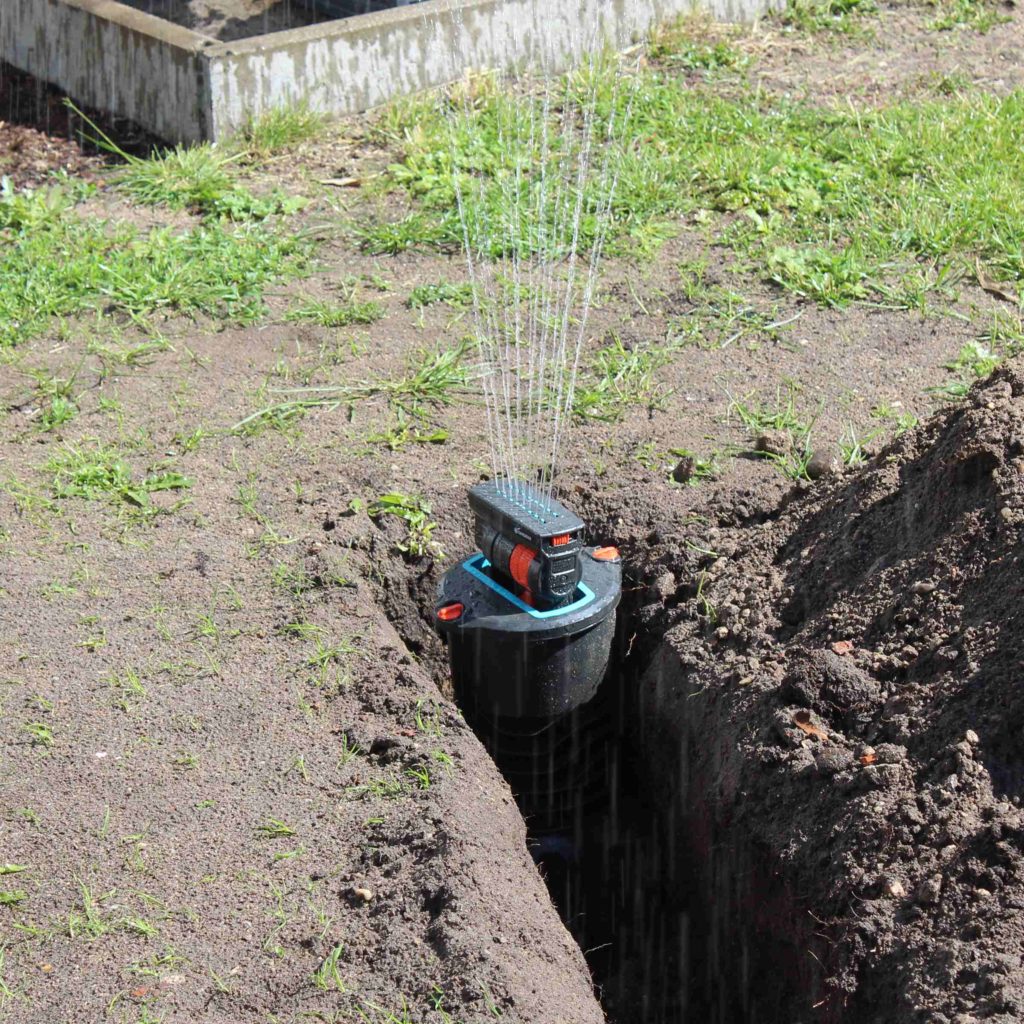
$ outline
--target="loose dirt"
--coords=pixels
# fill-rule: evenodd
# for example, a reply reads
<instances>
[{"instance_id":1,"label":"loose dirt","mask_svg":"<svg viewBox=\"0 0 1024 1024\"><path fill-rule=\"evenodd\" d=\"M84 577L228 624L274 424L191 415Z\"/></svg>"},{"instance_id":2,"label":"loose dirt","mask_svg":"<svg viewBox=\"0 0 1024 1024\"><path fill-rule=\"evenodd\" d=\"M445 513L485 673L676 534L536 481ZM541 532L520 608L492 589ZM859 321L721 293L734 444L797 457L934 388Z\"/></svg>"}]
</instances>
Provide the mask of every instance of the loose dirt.
<instances>
[{"instance_id":1,"label":"loose dirt","mask_svg":"<svg viewBox=\"0 0 1024 1024\"><path fill-rule=\"evenodd\" d=\"M675 563L679 589L650 613L667 621L666 638L642 684L651 742L672 761L665 776L688 779L689 833L703 845L701 863L710 864L723 921L745 901L758 906L756 936L745 952L756 963L767 955L808 998L807 1018L843 1021L1016 1021L1024 1010L1024 969L1021 956L1024 880L1021 730L1024 708L1017 682L1024 631L1021 565L1024 546L1024 377L1002 370L972 393L964 407L944 413L883 451L864 471L826 486L791 492L779 512L721 531L699 574L701 598L695 598L692 566Z\"/></svg>"}]
</instances>

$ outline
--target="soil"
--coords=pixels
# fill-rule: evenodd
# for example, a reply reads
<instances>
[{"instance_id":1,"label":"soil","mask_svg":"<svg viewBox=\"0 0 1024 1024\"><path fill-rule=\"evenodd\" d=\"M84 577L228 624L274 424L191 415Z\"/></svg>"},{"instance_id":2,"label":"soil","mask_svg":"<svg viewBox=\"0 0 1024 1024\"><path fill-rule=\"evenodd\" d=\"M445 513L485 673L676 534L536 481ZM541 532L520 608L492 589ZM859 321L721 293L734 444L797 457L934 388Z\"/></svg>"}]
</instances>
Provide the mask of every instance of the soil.
<instances>
[{"instance_id":1,"label":"soil","mask_svg":"<svg viewBox=\"0 0 1024 1024\"><path fill-rule=\"evenodd\" d=\"M720 908L754 899L761 908L755 939L809 998L799 1019L846 1021L1017 1021L1024 1012L1024 965L1021 958L1024 899L1021 727L1024 708L1016 683L1024 629L1021 574L1024 516L1024 377L1002 370L974 389L965 406L941 414L887 448L862 472L788 495L781 510L718 532L702 572L701 600L695 599L693 561L672 559L680 541L669 535L649 553L680 583L674 594L647 607L650 627L666 625L665 640L641 683L655 756L672 757L665 776L689 779L687 833L706 845L702 863L717 861ZM773 866L768 878L749 868L757 863Z\"/></svg>"},{"instance_id":2,"label":"soil","mask_svg":"<svg viewBox=\"0 0 1024 1024\"><path fill-rule=\"evenodd\" d=\"M397 6L392 0L123 0L130 6L223 41L228 41L298 28L338 18Z\"/></svg>"},{"instance_id":3,"label":"soil","mask_svg":"<svg viewBox=\"0 0 1024 1024\"><path fill-rule=\"evenodd\" d=\"M665 339L675 319L699 315L679 285L678 264L705 256L708 282L742 290L744 303L789 325L770 335L705 333L727 347L682 347L658 373L661 399L613 424L581 424L564 453L565 500L628 560L615 713L623 724L622 843L587 880L613 910L605 949L601 921L568 920L587 955L571 940L526 849L526 829L507 785L450 700L444 652L428 620L438 576L472 544L465 490L487 470L481 408L465 400L431 411L447 442L389 448L372 439L396 422L384 401L310 414L285 429L240 438L228 428L288 386L399 375L423 350L459 341L465 325L451 308L408 309L412 287L465 277L459 259L414 253L374 260L331 231L314 275L270 294L267 316L254 327L180 320L114 325L114 347L162 338L167 346L132 364L82 348L96 324L67 324L7 355L0 369L0 862L28 868L0 878L0 890L25 894L0 910L4 1024L103 1019L180 1021L359 1020L586 1022L603 1019L589 971L616 1021L956 1021L1020 1018L1020 703L1012 686L1019 615L1021 379L1005 372L961 408L945 410L924 390L949 380L946 364L1001 301L965 284L951 318L864 307L825 311L734 271L731 255L685 224L652 266L609 261L589 348L616 334L627 344ZM867 103L889 88L928 97L931 63L959 71L971 87L1010 88L1020 68L999 56L1024 41L1022 14L985 36L927 30L929 10L884 8L873 36L814 40L761 27L740 39L763 50L758 72L767 90L833 102L838 86ZM168 462L193 480L185 496L156 495L164 514L133 526L119 502L52 501L50 458L99 441L124 451L136 475ZM323 179L368 178L388 158L357 120L253 172L253 188L276 184L309 197L313 231L344 207L382 212ZM794 388L829 472L799 489L762 459L730 411L731 397ZM67 138L44 89L36 124L0 131L0 168L17 187L45 182L61 166L102 180L103 166ZM366 516L365 503L392 490L426 497L448 560L402 555L403 524ZM840 471L837 443L848 429L872 430L879 404L932 419L856 471ZM382 321L344 331L283 321L300 296L335 299L344 281L384 307ZM76 374L77 418L44 434L36 374ZM672 483L664 452L680 447L721 457L721 479L698 487ZM124 201L102 188L89 207L106 216ZM321 969L337 948L337 977Z\"/></svg>"}]
</instances>

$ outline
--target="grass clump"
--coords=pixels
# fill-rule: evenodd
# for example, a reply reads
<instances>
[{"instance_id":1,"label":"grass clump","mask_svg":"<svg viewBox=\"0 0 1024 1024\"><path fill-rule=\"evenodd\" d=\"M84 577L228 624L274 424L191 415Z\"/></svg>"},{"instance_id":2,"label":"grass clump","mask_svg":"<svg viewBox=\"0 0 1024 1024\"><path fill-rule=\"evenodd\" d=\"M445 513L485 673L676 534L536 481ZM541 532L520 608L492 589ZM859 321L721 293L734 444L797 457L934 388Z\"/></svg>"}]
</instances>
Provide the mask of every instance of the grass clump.
<instances>
[{"instance_id":1,"label":"grass clump","mask_svg":"<svg viewBox=\"0 0 1024 1024\"><path fill-rule=\"evenodd\" d=\"M786 8L781 16L782 23L797 30L810 33L829 32L838 32L851 33L857 29L856 16L865 14L874 13L878 8L872 0L787 0Z\"/></svg>"},{"instance_id":2,"label":"grass clump","mask_svg":"<svg viewBox=\"0 0 1024 1024\"><path fill-rule=\"evenodd\" d=\"M69 446L55 454L47 464L47 470L53 474L52 490L56 499L80 498L91 501L104 500L122 501L143 509L151 507L151 495L156 492L181 490L191 487L192 480L175 471L165 470L149 474L140 480L135 479L131 469L114 450L100 446L88 451L74 448Z\"/></svg>"},{"instance_id":3,"label":"grass clump","mask_svg":"<svg viewBox=\"0 0 1024 1024\"><path fill-rule=\"evenodd\" d=\"M314 138L322 131L327 121L326 115L312 110L306 100L296 104L277 107L257 117L250 117L241 134L242 143L250 154L264 158Z\"/></svg>"},{"instance_id":4,"label":"grass clump","mask_svg":"<svg viewBox=\"0 0 1024 1024\"><path fill-rule=\"evenodd\" d=\"M380 303L371 300L360 301L350 294L338 303L316 299L305 299L286 313L285 320L289 322L313 323L323 327L334 328L372 324L384 317L384 310Z\"/></svg>"},{"instance_id":5,"label":"grass clump","mask_svg":"<svg viewBox=\"0 0 1024 1024\"><path fill-rule=\"evenodd\" d=\"M420 309L439 303L443 303L458 309L468 308L473 302L473 286L468 282L456 284L449 281L417 286L412 290L407 301L408 307L412 309Z\"/></svg>"},{"instance_id":6,"label":"grass clump","mask_svg":"<svg viewBox=\"0 0 1024 1024\"><path fill-rule=\"evenodd\" d=\"M642 406L652 409L659 408L667 396L654 380L654 371L668 359L666 354L646 346L626 347L618 336L614 336L610 343L597 352L587 372L577 384L573 399L573 413L580 418L612 422L619 420L630 407Z\"/></svg>"},{"instance_id":7,"label":"grass clump","mask_svg":"<svg viewBox=\"0 0 1024 1024\"><path fill-rule=\"evenodd\" d=\"M115 311L137 321L156 313L207 314L241 322L254 320L263 310L263 290L272 279L302 273L311 251L310 243L293 235L274 232L267 225L209 222L184 231L161 227L143 234L129 224L88 220L76 215L74 196L60 185L36 191L15 192L7 181L0 183L0 281L0 348L13 345L44 332L54 318Z\"/></svg>"},{"instance_id":8,"label":"grass clump","mask_svg":"<svg viewBox=\"0 0 1024 1024\"><path fill-rule=\"evenodd\" d=\"M985 0L936 0L934 4L936 15L928 24L928 28L939 31L947 31L959 28L968 28L984 35L997 25L1009 22L1013 19L994 4Z\"/></svg>"}]
</instances>

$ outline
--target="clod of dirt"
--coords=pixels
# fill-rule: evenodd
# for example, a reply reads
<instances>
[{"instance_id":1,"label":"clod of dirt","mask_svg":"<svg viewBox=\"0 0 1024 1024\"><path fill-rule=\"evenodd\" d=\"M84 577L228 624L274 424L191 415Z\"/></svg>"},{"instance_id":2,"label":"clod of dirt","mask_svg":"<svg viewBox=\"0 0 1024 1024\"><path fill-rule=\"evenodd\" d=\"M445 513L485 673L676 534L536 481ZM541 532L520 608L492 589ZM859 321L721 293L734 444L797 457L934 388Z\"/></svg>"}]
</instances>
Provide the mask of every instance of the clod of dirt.
<instances>
[{"instance_id":1,"label":"clod of dirt","mask_svg":"<svg viewBox=\"0 0 1024 1024\"><path fill-rule=\"evenodd\" d=\"M1024 1013L1024 825L1019 805L1024 793L1024 690L1020 685L1020 653L1024 646L1024 460L1017 440L1024 435L1024 376L1005 368L974 388L966 401L897 440L861 471L792 496L776 518L722 532L737 552L704 579L700 594L669 609L670 631L643 680L642 708L662 741L651 751L665 778L686 778L687 840L701 846L710 878L731 878L736 887L714 905L719 935L736 935L735 947L718 951L724 965L743 950L760 949L764 996L776 1006L769 1019L815 1019L833 1022L1019 1021ZM744 629L708 631L705 610L736 603ZM671 567L686 594L690 576L682 554Z\"/></svg>"}]
</instances>

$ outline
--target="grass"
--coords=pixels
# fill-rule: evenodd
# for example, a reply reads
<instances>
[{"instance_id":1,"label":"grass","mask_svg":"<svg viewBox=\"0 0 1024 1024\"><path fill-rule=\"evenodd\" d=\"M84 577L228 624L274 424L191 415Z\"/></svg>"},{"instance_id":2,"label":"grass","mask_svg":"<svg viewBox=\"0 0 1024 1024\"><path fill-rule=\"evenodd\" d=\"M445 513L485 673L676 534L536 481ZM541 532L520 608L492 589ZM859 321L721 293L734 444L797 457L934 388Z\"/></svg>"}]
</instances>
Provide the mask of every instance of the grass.
<instances>
[{"instance_id":1,"label":"grass","mask_svg":"<svg viewBox=\"0 0 1024 1024\"><path fill-rule=\"evenodd\" d=\"M873 0L788 0L781 17L783 24L800 31L812 33L829 32L839 32L850 33L857 29L857 16L876 11L877 7Z\"/></svg>"},{"instance_id":2,"label":"grass","mask_svg":"<svg viewBox=\"0 0 1024 1024\"><path fill-rule=\"evenodd\" d=\"M151 495L164 491L176 491L191 488L192 480L173 470L161 470L137 479L128 465L115 450L98 445L88 450L66 446L56 452L47 463L47 470L53 474L52 491L56 499L80 498L91 501L108 500L127 503L140 509L152 509Z\"/></svg>"},{"instance_id":3,"label":"grass","mask_svg":"<svg viewBox=\"0 0 1024 1024\"><path fill-rule=\"evenodd\" d=\"M358 301L351 293L338 303L333 303L326 300L304 299L285 314L285 321L292 322L312 323L327 328L337 328L358 325L368 325L376 322L384 316L383 306L375 301Z\"/></svg>"},{"instance_id":4,"label":"grass","mask_svg":"<svg viewBox=\"0 0 1024 1024\"><path fill-rule=\"evenodd\" d=\"M947 31L959 28L969 28L983 35L997 25L1009 22L1013 19L999 8L997 4L983 0L935 0L933 5L936 12L935 17L927 24L930 29L938 31Z\"/></svg>"},{"instance_id":5,"label":"grass","mask_svg":"<svg viewBox=\"0 0 1024 1024\"><path fill-rule=\"evenodd\" d=\"M274 839L295 836L295 829L278 819L271 818L256 827L255 831L257 835L262 838Z\"/></svg>"},{"instance_id":6,"label":"grass","mask_svg":"<svg viewBox=\"0 0 1024 1024\"><path fill-rule=\"evenodd\" d=\"M414 287L409 296L407 306L412 309L420 309L439 303L443 303L458 309L468 308L472 305L474 292L472 284L468 283L439 282Z\"/></svg>"},{"instance_id":7,"label":"grass","mask_svg":"<svg viewBox=\"0 0 1024 1024\"><path fill-rule=\"evenodd\" d=\"M577 384L573 399L573 412L577 417L616 423L631 407L642 406L651 409L659 408L668 396L654 381L654 370L668 359L667 353L648 346L641 345L626 347L618 335L598 351Z\"/></svg>"},{"instance_id":8,"label":"grass","mask_svg":"<svg viewBox=\"0 0 1024 1024\"><path fill-rule=\"evenodd\" d=\"M413 358L405 375L397 378L383 378L342 385L286 389L282 392L296 396L260 409L233 425L232 431L249 434L265 428L282 426L310 409L320 408L329 411L373 398L384 398L390 405L418 417L426 406L444 406L450 404L457 394L465 391L470 378L469 369L463 364L468 345L459 345L432 352L423 352Z\"/></svg>"},{"instance_id":9,"label":"grass","mask_svg":"<svg viewBox=\"0 0 1024 1024\"><path fill-rule=\"evenodd\" d=\"M794 480L809 479L808 466L814 454L811 444L811 433L817 414L807 421L797 408L797 388L790 383L784 394L781 386L777 389L774 401L769 403L754 400L754 395L730 399L727 416L737 416L752 439L767 438L772 445L759 445L753 453L770 462L786 476Z\"/></svg>"},{"instance_id":10,"label":"grass","mask_svg":"<svg viewBox=\"0 0 1024 1024\"><path fill-rule=\"evenodd\" d=\"M312 982L319 991L335 991L345 993L347 989L340 972L338 964L344 947L336 944L331 950L312 976Z\"/></svg>"},{"instance_id":11,"label":"grass","mask_svg":"<svg viewBox=\"0 0 1024 1024\"><path fill-rule=\"evenodd\" d=\"M241 133L241 141L250 155L263 159L315 138L321 134L327 123L327 116L312 110L306 100L297 104L280 106L257 117L250 117Z\"/></svg>"},{"instance_id":12,"label":"grass","mask_svg":"<svg viewBox=\"0 0 1024 1024\"><path fill-rule=\"evenodd\" d=\"M608 146L618 183L613 209L611 248L636 252L632 240L683 214L709 227L725 223L714 235L764 278L813 302L837 307L872 300L892 306L919 306L922 291L946 291L957 275L972 277L976 254L994 281L1024 280L1024 153L1018 143L1024 128L1024 91L998 96L977 92L896 103L877 109L821 107L741 89L724 93L683 80L654 67L637 71L635 89L623 89L607 68L598 73L596 113L601 125L630 111L629 139ZM513 199L506 180L516 167L515 139L529 136L532 99L496 90L481 90L465 117L448 118L436 97L405 101L382 116L376 131L397 153L386 186L406 193L413 212L387 230L402 241L387 251L410 247L446 249L460 245L454 183L460 179L468 220L509 217ZM530 231L510 232L502 247L530 256ZM596 208L607 182L585 182L587 209ZM822 9L829 20L853 9L832 4ZM580 244L589 246L597 226L588 220ZM525 195L538 184L535 177L521 185Z\"/></svg>"},{"instance_id":13,"label":"grass","mask_svg":"<svg viewBox=\"0 0 1024 1024\"><path fill-rule=\"evenodd\" d=\"M263 291L269 281L302 273L312 244L292 233L277 231L265 223L232 224L215 220L184 230L162 226L143 233L131 225L78 216L74 192L60 185L33 191L16 192L6 179L0 185L0 281L0 349L37 336L48 329L53 320L92 313L117 314L140 322L155 313L205 314L243 323L255 319L263 310Z\"/></svg>"}]
</instances>

